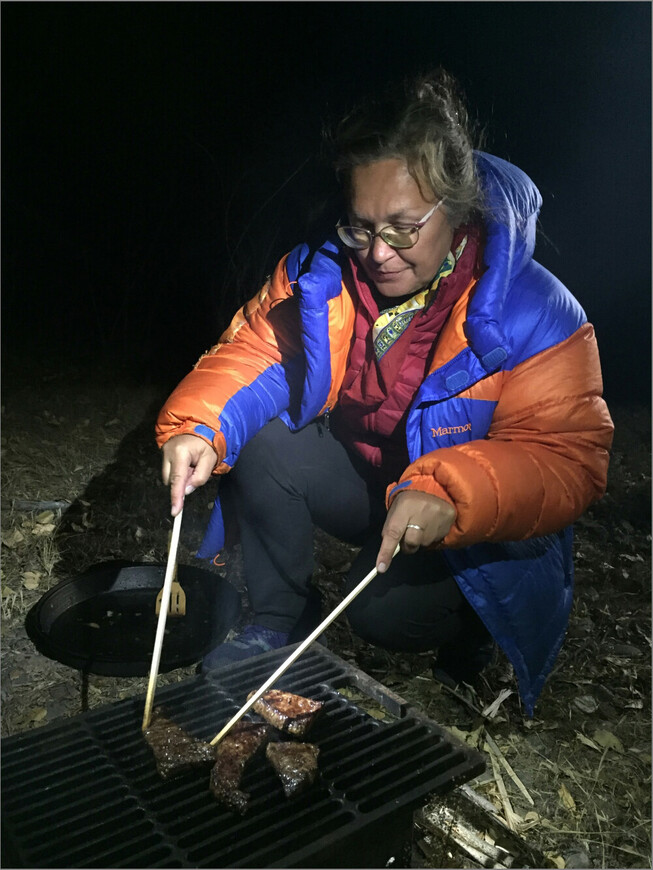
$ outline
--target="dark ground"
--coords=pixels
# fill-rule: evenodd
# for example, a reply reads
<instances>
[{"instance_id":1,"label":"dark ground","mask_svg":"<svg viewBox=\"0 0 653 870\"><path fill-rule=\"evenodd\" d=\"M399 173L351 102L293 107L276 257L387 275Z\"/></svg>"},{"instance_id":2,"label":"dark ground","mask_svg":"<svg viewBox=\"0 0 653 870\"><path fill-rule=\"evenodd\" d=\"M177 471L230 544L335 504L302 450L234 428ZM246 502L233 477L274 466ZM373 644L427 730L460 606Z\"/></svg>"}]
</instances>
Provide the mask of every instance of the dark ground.
<instances>
[{"instance_id":1,"label":"dark ground","mask_svg":"<svg viewBox=\"0 0 653 870\"><path fill-rule=\"evenodd\" d=\"M329 648L417 706L430 717L488 754L488 772L471 784L524 841L558 867L650 867L651 670L650 593L651 502L650 483L650 406L633 404L611 407L617 428L606 496L576 524L577 591L568 637L531 721L523 715L511 669L500 655L473 687L451 692L432 680L429 656L401 656L370 647L353 636L343 615L325 633ZM148 679L90 676L86 685L77 671L40 655L25 634L25 614L48 588L94 563L116 559L165 563L169 525L167 492L159 481L159 458L152 434L154 417L169 388L62 368L26 367L6 374L2 410L2 736L12 735L144 692ZM322 592L325 616L337 603L342 578L354 549L316 532L316 581ZM202 534L215 482L187 499L180 549L180 563L191 564ZM412 867L479 866L466 857L442 857L428 828L429 804L417 823ZM214 568L241 589L237 549L222 568ZM195 671L189 666L160 677L160 684L186 678ZM70 505L62 508L44 503L59 501ZM505 694L490 713L486 707Z\"/></svg>"}]
</instances>

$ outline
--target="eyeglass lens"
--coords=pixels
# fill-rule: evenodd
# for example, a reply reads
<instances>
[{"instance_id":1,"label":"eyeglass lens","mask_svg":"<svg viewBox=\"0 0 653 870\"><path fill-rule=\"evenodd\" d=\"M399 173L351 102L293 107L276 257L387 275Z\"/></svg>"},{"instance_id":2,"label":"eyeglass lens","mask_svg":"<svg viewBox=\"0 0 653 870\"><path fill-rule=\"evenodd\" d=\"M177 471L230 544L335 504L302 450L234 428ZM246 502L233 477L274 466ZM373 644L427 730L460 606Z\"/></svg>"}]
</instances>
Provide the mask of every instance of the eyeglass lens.
<instances>
[{"instance_id":1,"label":"eyeglass lens","mask_svg":"<svg viewBox=\"0 0 653 870\"><path fill-rule=\"evenodd\" d=\"M417 228L412 228L408 230L401 230L391 227L386 227L378 233L382 240L391 247L400 248L412 247L416 242L419 234ZM344 243L351 247L360 249L368 247L373 243L374 235L368 230L360 227L348 226L337 227L339 236Z\"/></svg>"}]
</instances>

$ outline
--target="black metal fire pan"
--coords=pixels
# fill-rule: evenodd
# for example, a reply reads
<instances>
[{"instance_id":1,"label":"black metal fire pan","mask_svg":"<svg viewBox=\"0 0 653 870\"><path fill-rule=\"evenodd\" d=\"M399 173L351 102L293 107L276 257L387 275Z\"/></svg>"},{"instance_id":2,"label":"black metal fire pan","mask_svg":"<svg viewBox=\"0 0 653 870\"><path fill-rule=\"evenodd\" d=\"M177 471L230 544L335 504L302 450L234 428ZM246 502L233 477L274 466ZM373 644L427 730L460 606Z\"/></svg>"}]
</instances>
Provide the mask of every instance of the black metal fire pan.
<instances>
[{"instance_id":1,"label":"black metal fire pan","mask_svg":"<svg viewBox=\"0 0 653 870\"><path fill-rule=\"evenodd\" d=\"M443 794L484 771L483 756L456 741L448 732L380 683L316 643L299 658L275 686L324 702L324 713L306 738L320 747L318 778L308 794L287 800L273 771L264 759L252 763L242 785L251 795L250 810L243 818L225 809L211 796L206 772L196 772L165 782L158 776L152 754L141 734L144 697L133 698L2 740L2 867L56 868L181 867L213 868L382 867L397 861L410 838L413 812L432 794ZM291 646L158 690L155 700L177 723L199 738L210 740L244 703L249 692L258 688L291 653ZM376 703L389 721L377 719L371 704L351 700L352 690Z\"/></svg>"},{"instance_id":2,"label":"black metal fire pan","mask_svg":"<svg viewBox=\"0 0 653 870\"><path fill-rule=\"evenodd\" d=\"M158 619L155 606L165 575L165 565L146 564L111 561L92 566L82 574L62 581L45 593L27 614L25 626L28 636L43 655L67 665L89 673L111 676L145 676L149 673ZM230 583L216 574L195 566L179 565L177 578L185 592L186 604L184 617L169 617L166 623L166 637L158 671L162 673L198 662L206 652L218 645L237 621L241 608L240 595Z\"/></svg>"}]
</instances>

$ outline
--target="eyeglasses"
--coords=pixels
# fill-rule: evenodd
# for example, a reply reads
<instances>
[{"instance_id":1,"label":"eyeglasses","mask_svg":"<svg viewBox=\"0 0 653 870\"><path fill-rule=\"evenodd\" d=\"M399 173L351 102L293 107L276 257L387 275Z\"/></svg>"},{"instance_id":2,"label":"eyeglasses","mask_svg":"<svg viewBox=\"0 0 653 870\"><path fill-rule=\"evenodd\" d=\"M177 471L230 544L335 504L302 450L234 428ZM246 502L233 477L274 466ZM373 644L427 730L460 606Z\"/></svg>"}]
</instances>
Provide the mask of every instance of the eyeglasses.
<instances>
[{"instance_id":1,"label":"eyeglasses","mask_svg":"<svg viewBox=\"0 0 653 870\"><path fill-rule=\"evenodd\" d=\"M421 220L409 226L397 226L389 225L374 233L367 229L356 226L344 226L338 223L336 229L339 237L344 244L351 248L361 250L371 246L374 240L378 235L388 245L393 248L404 249L413 247L419 239L419 230L430 218L444 202L444 198L434 205Z\"/></svg>"}]
</instances>

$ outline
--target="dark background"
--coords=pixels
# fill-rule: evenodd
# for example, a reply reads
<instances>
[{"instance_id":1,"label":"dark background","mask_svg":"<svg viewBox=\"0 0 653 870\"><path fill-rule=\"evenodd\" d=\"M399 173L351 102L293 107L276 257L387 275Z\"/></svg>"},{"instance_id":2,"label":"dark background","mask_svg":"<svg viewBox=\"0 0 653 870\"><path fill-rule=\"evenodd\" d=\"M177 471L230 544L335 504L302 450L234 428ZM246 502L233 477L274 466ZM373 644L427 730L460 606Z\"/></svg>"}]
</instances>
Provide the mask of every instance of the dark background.
<instances>
[{"instance_id":1,"label":"dark background","mask_svg":"<svg viewBox=\"0 0 653 870\"><path fill-rule=\"evenodd\" d=\"M278 258L303 238L321 216L329 223L333 181L319 154L322 121L337 117L356 98L392 79L440 64L459 78L473 116L486 131L485 149L519 165L532 177L544 196L536 257L572 289L597 328L609 400L650 402L651 272L650 3L542 3L343 2L339 3L2 3L3 143L3 357L9 370L23 362L55 368L60 361L150 380L178 380L217 338L238 305L255 292Z\"/></svg>"}]
</instances>

